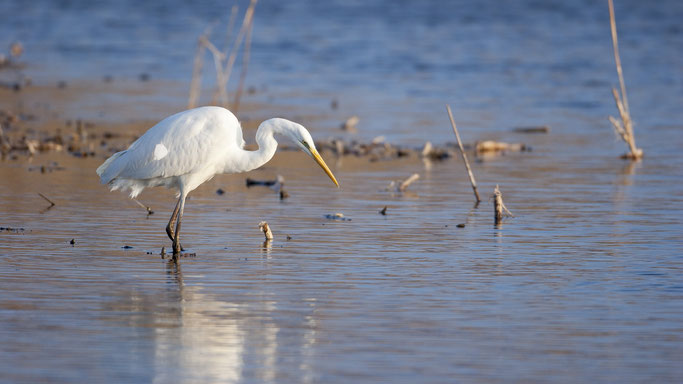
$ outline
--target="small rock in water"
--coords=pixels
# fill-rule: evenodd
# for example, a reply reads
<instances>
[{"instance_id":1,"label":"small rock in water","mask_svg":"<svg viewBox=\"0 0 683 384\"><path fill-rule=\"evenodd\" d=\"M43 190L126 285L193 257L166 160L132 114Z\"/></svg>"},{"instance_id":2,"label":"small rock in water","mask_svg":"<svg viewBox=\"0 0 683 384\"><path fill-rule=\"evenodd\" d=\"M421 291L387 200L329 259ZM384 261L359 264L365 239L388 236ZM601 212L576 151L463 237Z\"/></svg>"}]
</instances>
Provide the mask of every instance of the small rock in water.
<instances>
[{"instance_id":1,"label":"small rock in water","mask_svg":"<svg viewBox=\"0 0 683 384\"><path fill-rule=\"evenodd\" d=\"M381 210L378 212L382 215L386 215L387 210L387 206L384 206L382 210Z\"/></svg>"},{"instance_id":2,"label":"small rock in water","mask_svg":"<svg viewBox=\"0 0 683 384\"><path fill-rule=\"evenodd\" d=\"M124 249L131 249L134 247L127 245L125 245L121 248Z\"/></svg>"},{"instance_id":3,"label":"small rock in water","mask_svg":"<svg viewBox=\"0 0 683 384\"><path fill-rule=\"evenodd\" d=\"M226 192L222 189L220 188L216 190L216 194L221 195L222 195Z\"/></svg>"},{"instance_id":4,"label":"small rock in water","mask_svg":"<svg viewBox=\"0 0 683 384\"><path fill-rule=\"evenodd\" d=\"M466 224L462 223L458 224L455 226L458 228L465 228Z\"/></svg>"},{"instance_id":5,"label":"small rock in water","mask_svg":"<svg viewBox=\"0 0 683 384\"><path fill-rule=\"evenodd\" d=\"M70 241L70 243L71 245L75 245L76 242L74 238L73 237Z\"/></svg>"}]
</instances>

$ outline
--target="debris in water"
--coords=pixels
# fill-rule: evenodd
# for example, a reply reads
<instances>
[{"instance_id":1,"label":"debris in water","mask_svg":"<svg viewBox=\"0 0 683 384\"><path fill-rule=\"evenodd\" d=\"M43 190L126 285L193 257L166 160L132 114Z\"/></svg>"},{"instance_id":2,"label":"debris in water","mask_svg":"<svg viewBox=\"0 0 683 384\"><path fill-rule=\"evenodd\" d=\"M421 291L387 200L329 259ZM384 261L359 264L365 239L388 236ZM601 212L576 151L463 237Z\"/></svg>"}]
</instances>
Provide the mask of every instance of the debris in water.
<instances>
[{"instance_id":1,"label":"debris in water","mask_svg":"<svg viewBox=\"0 0 683 384\"><path fill-rule=\"evenodd\" d=\"M357 125L359 121L359 117L354 115L350 117L341 125L341 129L348 132L357 132Z\"/></svg>"},{"instance_id":2,"label":"debris in water","mask_svg":"<svg viewBox=\"0 0 683 384\"><path fill-rule=\"evenodd\" d=\"M458 228L465 228L466 224L462 223L458 224L455 226Z\"/></svg>"},{"instance_id":3,"label":"debris in water","mask_svg":"<svg viewBox=\"0 0 683 384\"><path fill-rule=\"evenodd\" d=\"M121 248L124 249L131 249L134 247L127 245L125 245Z\"/></svg>"},{"instance_id":4,"label":"debris in water","mask_svg":"<svg viewBox=\"0 0 683 384\"><path fill-rule=\"evenodd\" d=\"M146 209L147 213L148 216L154 214L154 210L153 212L150 207L146 206L140 202L135 198L131 199L140 206L145 209Z\"/></svg>"},{"instance_id":5,"label":"debris in water","mask_svg":"<svg viewBox=\"0 0 683 384\"><path fill-rule=\"evenodd\" d=\"M72 245L75 245L76 242L74 238L72 238L69 243Z\"/></svg>"},{"instance_id":6,"label":"debris in water","mask_svg":"<svg viewBox=\"0 0 683 384\"><path fill-rule=\"evenodd\" d=\"M216 190L216 194L218 195L222 195L226 193L225 192L223 189L220 188Z\"/></svg>"},{"instance_id":7,"label":"debris in water","mask_svg":"<svg viewBox=\"0 0 683 384\"><path fill-rule=\"evenodd\" d=\"M399 192L403 192L414 182L420 178L419 174L415 173L403 181L398 185L397 189Z\"/></svg>"},{"instance_id":8,"label":"debris in water","mask_svg":"<svg viewBox=\"0 0 683 384\"><path fill-rule=\"evenodd\" d=\"M516 127L512 130L517 133L532 134L542 133L545 134L550 132L550 127L546 125L542 125L544 126L536 126L520 127Z\"/></svg>"},{"instance_id":9,"label":"debris in water","mask_svg":"<svg viewBox=\"0 0 683 384\"><path fill-rule=\"evenodd\" d=\"M499 189L499 185L496 185L492 198L494 198L494 214L495 224L500 224L505 216L514 217L511 213L505 206L503 202L502 195Z\"/></svg>"},{"instance_id":10,"label":"debris in water","mask_svg":"<svg viewBox=\"0 0 683 384\"><path fill-rule=\"evenodd\" d=\"M279 182L284 184L284 179L282 176L278 175L276 179L277 180L257 180L249 178L246 179L246 185L247 187L258 186L266 186L271 187L275 185Z\"/></svg>"},{"instance_id":11,"label":"debris in water","mask_svg":"<svg viewBox=\"0 0 683 384\"><path fill-rule=\"evenodd\" d=\"M395 181L391 181L387 187L386 186L385 191L405 192L408 186L414 182L419 179L419 174L415 173L406 179L402 181L399 182Z\"/></svg>"},{"instance_id":12,"label":"debris in water","mask_svg":"<svg viewBox=\"0 0 683 384\"><path fill-rule=\"evenodd\" d=\"M345 217L343 213L335 213L333 214L328 214L324 215L325 218L330 220L341 221L350 221L353 219L347 218Z\"/></svg>"},{"instance_id":13,"label":"debris in water","mask_svg":"<svg viewBox=\"0 0 683 384\"><path fill-rule=\"evenodd\" d=\"M41 193L38 193L38 195L44 199L49 203L50 203L50 208L56 205L55 203Z\"/></svg>"},{"instance_id":14,"label":"debris in water","mask_svg":"<svg viewBox=\"0 0 683 384\"><path fill-rule=\"evenodd\" d=\"M11 232L16 233L23 232L26 230L23 228L5 227L0 227L0 231Z\"/></svg>"},{"instance_id":15,"label":"debris in water","mask_svg":"<svg viewBox=\"0 0 683 384\"><path fill-rule=\"evenodd\" d=\"M451 157L451 155L448 150L441 148L435 148L428 140L423 147L420 153L421 157L427 159L437 161L441 161Z\"/></svg>"},{"instance_id":16,"label":"debris in water","mask_svg":"<svg viewBox=\"0 0 683 384\"><path fill-rule=\"evenodd\" d=\"M266 221L261 221L258 225L259 229L263 232L266 240L271 240L274 238L271 230L270 227Z\"/></svg>"},{"instance_id":17,"label":"debris in water","mask_svg":"<svg viewBox=\"0 0 683 384\"><path fill-rule=\"evenodd\" d=\"M513 152L530 151L530 147L524 144L520 143L512 143L499 142L491 140L486 140L484 141L478 141L475 145L475 150L478 154L482 153L491 152L504 152L511 151Z\"/></svg>"},{"instance_id":18,"label":"debris in water","mask_svg":"<svg viewBox=\"0 0 683 384\"><path fill-rule=\"evenodd\" d=\"M378 212L382 215L386 215L387 210L387 206L385 206Z\"/></svg>"}]
</instances>

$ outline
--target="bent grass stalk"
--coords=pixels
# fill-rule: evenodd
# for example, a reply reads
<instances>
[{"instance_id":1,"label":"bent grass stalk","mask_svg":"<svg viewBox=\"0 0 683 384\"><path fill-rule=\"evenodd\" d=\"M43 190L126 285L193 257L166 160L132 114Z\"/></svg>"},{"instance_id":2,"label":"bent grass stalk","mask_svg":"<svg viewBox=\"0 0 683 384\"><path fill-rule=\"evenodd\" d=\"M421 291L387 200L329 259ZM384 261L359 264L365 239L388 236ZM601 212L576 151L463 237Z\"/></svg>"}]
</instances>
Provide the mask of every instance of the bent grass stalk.
<instances>
[{"instance_id":1,"label":"bent grass stalk","mask_svg":"<svg viewBox=\"0 0 683 384\"><path fill-rule=\"evenodd\" d=\"M620 92L616 88L612 88L612 92L621 120L620 121L610 115L609 118L617 134L629 147L629 153L623 155L624 159L639 160L643 155L643 151L636 146L633 129L633 125L630 113L625 84L618 46L618 40L613 2L613 0L608 0L610 19L611 34L612 38L615 63L620 85Z\"/></svg>"}]
</instances>

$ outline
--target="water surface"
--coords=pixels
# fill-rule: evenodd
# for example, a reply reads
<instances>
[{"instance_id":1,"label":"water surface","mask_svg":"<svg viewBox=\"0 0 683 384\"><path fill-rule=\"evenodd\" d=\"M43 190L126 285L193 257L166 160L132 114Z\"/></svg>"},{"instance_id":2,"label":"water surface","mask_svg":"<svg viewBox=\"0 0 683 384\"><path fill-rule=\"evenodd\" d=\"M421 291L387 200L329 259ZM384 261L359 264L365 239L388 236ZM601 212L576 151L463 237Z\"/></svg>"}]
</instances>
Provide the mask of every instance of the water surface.
<instances>
[{"instance_id":1,"label":"water surface","mask_svg":"<svg viewBox=\"0 0 683 384\"><path fill-rule=\"evenodd\" d=\"M246 189L243 176L219 176L190 194L183 225L182 242L195 255L172 264L158 256L162 246L171 246L163 230L175 202L172 191L148 190L140 198L156 212L151 216L120 193L107 192L93 172L106 155L83 159L64 154L47 154L0 161L0 226L13 229L0 231L0 381L15 382L406 382L677 382L683 375L683 282L682 276L683 150L680 3L617 1L624 64L638 143L647 157L635 164L617 158L626 148L614 139L605 116L615 113L609 87L615 82L606 9L601 2L432 2L260 2L258 6L249 82L259 90L248 100L265 103L288 118L300 116L318 139L340 134L337 124L351 114L360 115L359 139L384 135L391 143L418 146L429 140L439 145L453 139L442 104L452 102L464 141L489 138L529 144L534 151L472 161L484 202L476 209L462 163L454 159L426 167L419 158L374 162L323 154L343 187L338 191L303 153L280 152L272 164L248 176L260 179L284 175L291 198L281 201L269 188ZM145 107L150 101L181 109L196 36L217 16L216 4L40 2L29 9L20 1L1 3L3 37L25 41L29 73L40 86L64 78L71 84L112 75L115 88L143 72L168 85L132 95L113 91L71 103L59 118L113 119L160 118ZM495 227L489 194L498 183L514 217ZM386 186L417 171L421 177L404 195L385 191ZM519 135L510 130L514 125L550 124L549 135ZM275 231L276 241L265 245L256 225L266 219ZM42 174L35 168L55 161L64 169ZM323 216L340 211L352 221L329 221ZM58 203L49 210L39 191Z\"/></svg>"}]
</instances>

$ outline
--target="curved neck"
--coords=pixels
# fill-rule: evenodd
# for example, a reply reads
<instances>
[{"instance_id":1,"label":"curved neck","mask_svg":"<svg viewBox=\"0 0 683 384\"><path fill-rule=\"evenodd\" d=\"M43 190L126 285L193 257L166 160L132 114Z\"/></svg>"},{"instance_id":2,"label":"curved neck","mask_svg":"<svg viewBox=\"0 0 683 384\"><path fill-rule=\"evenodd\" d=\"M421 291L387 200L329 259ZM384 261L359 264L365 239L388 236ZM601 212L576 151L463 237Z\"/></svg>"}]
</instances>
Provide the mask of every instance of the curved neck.
<instances>
[{"instance_id":1,"label":"curved neck","mask_svg":"<svg viewBox=\"0 0 683 384\"><path fill-rule=\"evenodd\" d=\"M274 118L262 122L257 130L255 138L259 148L254 151L243 151L242 172L249 171L260 167L266 163L274 156L278 144L274 137L274 134L284 134L288 127L294 123L287 120L278 118Z\"/></svg>"}]
</instances>

